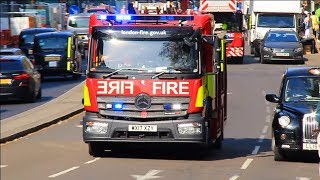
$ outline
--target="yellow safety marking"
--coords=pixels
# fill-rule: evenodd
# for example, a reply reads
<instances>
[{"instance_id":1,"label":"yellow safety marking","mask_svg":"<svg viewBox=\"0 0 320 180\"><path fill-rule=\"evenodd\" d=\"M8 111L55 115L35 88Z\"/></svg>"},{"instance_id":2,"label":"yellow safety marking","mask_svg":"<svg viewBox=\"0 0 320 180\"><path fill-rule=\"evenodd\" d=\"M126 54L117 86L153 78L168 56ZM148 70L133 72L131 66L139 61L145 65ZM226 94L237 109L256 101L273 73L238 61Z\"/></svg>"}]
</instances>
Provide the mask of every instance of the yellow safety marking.
<instances>
[{"instance_id":1,"label":"yellow safety marking","mask_svg":"<svg viewBox=\"0 0 320 180\"><path fill-rule=\"evenodd\" d=\"M203 107L204 95L204 90L202 85L201 87L199 87L197 94L196 104L194 105L197 107Z\"/></svg>"},{"instance_id":2,"label":"yellow safety marking","mask_svg":"<svg viewBox=\"0 0 320 180\"><path fill-rule=\"evenodd\" d=\"M70 58L71 56L71 37L69 37L68 40L67 55L67 58Z\"/></svg>"},{"instance_id":3,"label":"yellow safety marking","mask_svg":"<svg viewBox=\"0 0 320 180\"><path fill-rule=\"evenodd\" d=\"M207 80L208 94L210 97L214 97L215 95L215 87L214 89L215 83L215 75L207 75Z\"/></svg>"},{"instance_id":4,"label":"yellow safety marking","mask_svg":"<svg viewBox=\"0 0 320 180\"><path fill-rule=\"evenodd\" d=\"M71 69L71 62L69 60L67 63L67 70L70 71Z\"/></svg>"},{"instance_id":5,"label":"yellow safety marking","mask_svg":"<svg viewBox=\"0 0 320 180\"><path fill-rule=\"evenodd\" d=\"M88 88L85 84L84 86L83 93L84 93L83 98L84 96L84 106L91 106L91 104L89 92Z\"/></svg>"}]
</instances>

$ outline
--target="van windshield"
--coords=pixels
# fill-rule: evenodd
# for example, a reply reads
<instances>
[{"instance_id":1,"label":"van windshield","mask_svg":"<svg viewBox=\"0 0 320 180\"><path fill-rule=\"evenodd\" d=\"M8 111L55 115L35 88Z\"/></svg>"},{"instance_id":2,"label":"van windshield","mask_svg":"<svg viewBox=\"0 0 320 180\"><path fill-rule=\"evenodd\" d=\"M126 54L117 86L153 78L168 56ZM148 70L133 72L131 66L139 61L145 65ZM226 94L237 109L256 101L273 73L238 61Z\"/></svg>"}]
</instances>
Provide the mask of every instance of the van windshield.
<instances>
[{"instance_id":1,"label":"van windshield","mask_svg":"<svg viewBox=\"0 0 320 180\"><path fill-rule=\"evenodd\" d=\"M268 14L261 14L258 16L258 20L257 27L277 28L294 28L295 26L294 15L290 15L272 14L274 15Z\"/></svg>"},{"instance_id":2,"label":"van windshield","mask_svg":"<svg viewBox=\"0 0 320 180\"><path fill-rule=\"evenodd\" d=\"M89 17L70 17L69 22L69 24L67 24L71 27L76 28L85 28L89 27Z\"/></svg>"}]
</instances>

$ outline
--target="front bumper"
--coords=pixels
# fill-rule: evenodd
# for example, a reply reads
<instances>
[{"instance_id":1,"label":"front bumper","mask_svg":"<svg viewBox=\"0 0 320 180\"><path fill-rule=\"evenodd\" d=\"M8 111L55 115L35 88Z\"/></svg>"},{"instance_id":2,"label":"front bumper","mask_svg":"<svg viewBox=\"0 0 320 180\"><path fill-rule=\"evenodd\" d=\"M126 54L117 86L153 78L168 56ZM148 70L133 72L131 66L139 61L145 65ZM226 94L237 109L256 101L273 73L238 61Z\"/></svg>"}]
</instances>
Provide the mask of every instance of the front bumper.
<instances>
[{"instance_id":1,"label":"front bumper","mask_svg":"<svg viewBox=\"0 0 320 180\"><path fill-rule=\"evenodd\" d=\"M274 61L288 61L286 60L293 61L299 61L303 60L303 53L301 50L300 52L288 51L281 52L269 51L261 50L261 57L263 60Z\"/></svg>"},{"instance_id":2,"label":"front bumper","mask_svg":"<svg viewBox=\"0 0 320 180\"><path fill-rule=\"evenodd\" d=\"M138 143L141 142L145 142L184 143L194 143L198 144L201 143L205 143L204 129L204 119L200 114L196 114L190 115L188 119L174 120L153 121L145 122L138 121L120 120L108 119L100 118L94 113L85 112L86 113L83 119L83 139L86 143L91 142L134 142ZM186 123L197 123L201 124L201 133L197 134L187 134L189 135L179 134L177 127L179 123L180 124L184 124ZM86 131L87 123L90 121L108 123L107 132L103 134L90 133ZM129 131L128 126L130 125L157 125L157 132L135 132Z\"/></svg>"},{"instance_id":3,"label":"front bumper","mask_svg":"<svg viewBox=\"0 0 320 180\"><path fill-rule=\"evenodd\" d=\"M280 130L275 130L274 132L275 144L277 148L282 149L288 151L312 151L316 152L317 150L308 149L306 146L306 144L309 148L312 147L316 147L317 145L317 143L315 142L303 143L302 138L297 132L293 130L282 129ZM305 144L305 147L302 145Z\"/></svg>"}]
</instances>

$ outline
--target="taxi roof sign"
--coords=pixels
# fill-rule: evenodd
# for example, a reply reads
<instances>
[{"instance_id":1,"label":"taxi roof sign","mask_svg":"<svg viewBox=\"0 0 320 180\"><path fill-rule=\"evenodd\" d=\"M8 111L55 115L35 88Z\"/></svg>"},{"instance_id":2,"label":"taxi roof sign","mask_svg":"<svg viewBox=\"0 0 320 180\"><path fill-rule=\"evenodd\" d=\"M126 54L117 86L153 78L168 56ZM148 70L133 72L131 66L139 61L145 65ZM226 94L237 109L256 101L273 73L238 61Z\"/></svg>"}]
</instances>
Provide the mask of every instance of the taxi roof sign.
<instances>
[{"instance_id":1,"label":"taxi roof sign","mask_svg":"<svg viewBox=\"0 0 320 180\"><path fill-rule=\"evenodd\" d=\"M309 71L311 74L320 76L320 68L311 68Z\"/></svg>"},{"instance_id":2,"label":"taxi roof sign","mask_svg":"<svg viewBox=\"0 0 320 180\"><path fill-rule=\"evenodd\" d=\"M105 20L109 21L112 20L119 21L124 20L122 21L139 20L155 20L166 21L181 20L190 21L194 20L194 17L189 15L146 15L130 15L116 14L118 15L110 14L99 14L97 18L97 19L101 20Z\"/></svg>"}]
</instances>

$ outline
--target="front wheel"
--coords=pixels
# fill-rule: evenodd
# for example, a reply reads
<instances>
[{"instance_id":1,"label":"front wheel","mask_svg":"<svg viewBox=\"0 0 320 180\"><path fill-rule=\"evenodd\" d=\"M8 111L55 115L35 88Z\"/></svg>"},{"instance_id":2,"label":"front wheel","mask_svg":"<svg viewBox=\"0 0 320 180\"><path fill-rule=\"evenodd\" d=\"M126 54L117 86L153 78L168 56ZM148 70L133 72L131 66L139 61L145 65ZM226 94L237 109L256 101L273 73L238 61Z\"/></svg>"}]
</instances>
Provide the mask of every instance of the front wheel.
<instances>
[{"instance_id":1,"label":"front wheel","mask_svg":"<svg viewBox=\"0 0 320 180\"><path fill-rule=\"evenodd\" d=\"M284 153L280 148L276 147L275 143L275 139L273 135L272 140L272 149L274 153L274 160L277 161L284 161L286 159Z\"/></svg>"},{"instance_id":2,"label":"front wheel","mask_svg":"<svg viewBox=\"0 0 320 180\"><path fill-rule=\"evenodd\" d=\"M89 143L88 144L89 154L94 157L99 157L103 155L104 151L104 146L103 148L102 144L95 142L91 142Z\"/></svg>"}]
</instances>

